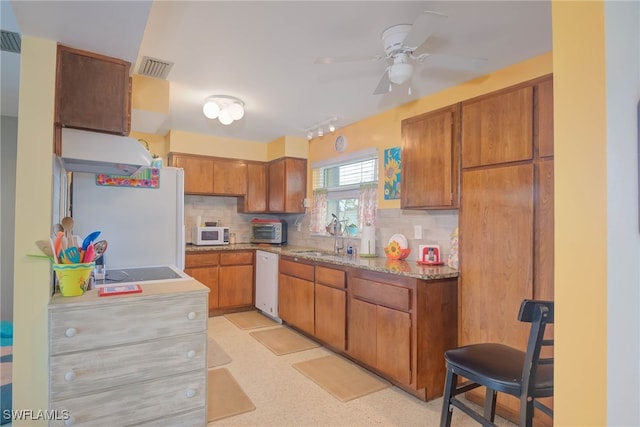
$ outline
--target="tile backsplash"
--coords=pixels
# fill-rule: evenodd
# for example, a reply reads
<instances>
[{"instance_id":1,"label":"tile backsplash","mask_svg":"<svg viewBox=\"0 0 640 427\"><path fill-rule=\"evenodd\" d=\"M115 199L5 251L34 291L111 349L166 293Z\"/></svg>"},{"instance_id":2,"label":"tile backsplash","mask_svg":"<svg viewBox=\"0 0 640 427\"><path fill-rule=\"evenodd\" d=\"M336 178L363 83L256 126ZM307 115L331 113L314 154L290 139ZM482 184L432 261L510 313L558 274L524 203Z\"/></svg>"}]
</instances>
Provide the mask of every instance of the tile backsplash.
<instances>
[{"instance_id":1,"label":"tile backsplash","mask_svg":"<svg viewBox=\"0 0 640 427\"><path fill-rule=\"evenodd\" d=\"M256 217L264 218L285 219L288 223L288 244L315 248L323 250L333 250L334 240L332 236L312 235L309 231L310 214L300 214L269 215L261 214L241 214L237 212L237 198L233 197L193 196L185 195L185 217L186 243L192 243L192 231L197 217L201 216L203 221L216 221L220 225L230 227L230 232L235 233L237 243L245 243L249 241L250 220ZM393 234L400 233L406 236L412 251L408 259L413 260L417 259L419 245L436 244L440 246L442 257L445 262L451 246L451 235L458 226L458 210L418 210L380 209L377 213L376 236L376 253L380 256L384 256L384 248ZM417 224L422 227L422 239L414 239L414 228ZM359 250L360 242L358 237L351 238L353 246ZM347 237L343 237L346 247Z\"/></svg>"}]
</instances>

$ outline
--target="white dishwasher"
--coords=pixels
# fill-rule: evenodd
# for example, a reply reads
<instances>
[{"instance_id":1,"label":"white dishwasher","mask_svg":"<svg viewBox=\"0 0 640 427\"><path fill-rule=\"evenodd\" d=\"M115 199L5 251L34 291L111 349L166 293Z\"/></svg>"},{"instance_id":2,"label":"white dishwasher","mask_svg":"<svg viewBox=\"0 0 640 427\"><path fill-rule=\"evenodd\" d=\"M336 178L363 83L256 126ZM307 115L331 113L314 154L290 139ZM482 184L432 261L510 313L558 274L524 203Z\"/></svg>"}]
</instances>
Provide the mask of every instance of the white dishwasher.
<instances>
[{"instance_id":1,"label":"white dishwasher","mask_svg":"<svg viewBox=\"0 0 640 427\"><path fill-rule=\"evenodd\" d=\"M278 269L279 255L269 252L258 250L256 252L256 286L255 303L256 307L266 315L272 318L281 324L282 322L278 315Z\"/></svg>"}]
</instances>

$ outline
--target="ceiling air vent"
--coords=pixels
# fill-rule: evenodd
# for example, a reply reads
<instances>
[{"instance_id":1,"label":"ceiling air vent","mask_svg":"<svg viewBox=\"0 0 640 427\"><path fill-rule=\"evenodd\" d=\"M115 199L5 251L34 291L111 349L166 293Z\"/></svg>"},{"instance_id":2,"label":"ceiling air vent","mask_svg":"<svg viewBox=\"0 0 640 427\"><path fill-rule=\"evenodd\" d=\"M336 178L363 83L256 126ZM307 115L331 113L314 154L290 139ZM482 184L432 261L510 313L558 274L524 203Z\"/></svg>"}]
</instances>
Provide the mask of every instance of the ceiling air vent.
<instances>
[{"instance_id":1,"label":"ceiling air vent","mask_svg":"<svg viewBox=\"0 0 640 427\"><path fill-rule=\"evenodd\" d=\"M138 74L145 76L163 79L166 79L174 63L144 56L138 71Z\"/></svg>"},{"instance_id":2,"label":"ceiling air vent","mask_svg":"<svg viewBox=\"0 0 640 427\"><path fill-rule=\"evenodd\" d=\"M1 30L1 50L6 52L19 53L21 52L21 38L19 33Z\"/></svg>"}]
</instances>

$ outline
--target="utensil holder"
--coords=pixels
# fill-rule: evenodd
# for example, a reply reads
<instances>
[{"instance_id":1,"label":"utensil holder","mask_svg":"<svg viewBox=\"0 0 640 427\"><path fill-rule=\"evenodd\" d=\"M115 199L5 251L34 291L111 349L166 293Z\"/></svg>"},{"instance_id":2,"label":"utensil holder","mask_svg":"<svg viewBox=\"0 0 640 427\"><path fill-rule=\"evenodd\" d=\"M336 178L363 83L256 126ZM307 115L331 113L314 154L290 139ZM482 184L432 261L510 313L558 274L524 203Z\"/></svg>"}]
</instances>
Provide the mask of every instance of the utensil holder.
<instances>
[{"instance_id":1,"label":"utensil holder","mask_svg":"<svg viewBox=\"0 0 640 427\"><path fill-rule=\"evenodd\" d=\"M95 263L89 263L65 264L54 264L53 269L55 272L60 292L64 296L79 296L84 294L89 287L91 276Z\"/></svg>"}]
</instances>

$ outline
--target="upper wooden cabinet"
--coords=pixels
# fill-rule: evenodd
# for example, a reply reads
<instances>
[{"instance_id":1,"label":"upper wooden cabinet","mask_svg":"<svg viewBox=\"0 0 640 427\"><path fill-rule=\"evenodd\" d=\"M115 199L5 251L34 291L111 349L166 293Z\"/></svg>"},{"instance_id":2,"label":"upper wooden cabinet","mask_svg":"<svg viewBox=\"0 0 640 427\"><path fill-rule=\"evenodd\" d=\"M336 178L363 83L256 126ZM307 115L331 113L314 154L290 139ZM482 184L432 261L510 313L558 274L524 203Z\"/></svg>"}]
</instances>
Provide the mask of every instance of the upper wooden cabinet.
<instances>
[{"instance_id":1,"label":"upper wooden cabinet","mask_svg":"<svg viewBox=\"0 0 640 427\"><path fill-rule=\"evenodd\" d=\"M212 194L214 190L214 176L213 159L206 157L177 154L170 153L169 158L169 165L184 169L184 190L185 194Z\"/></svg>"},{"instance_id":2,"label":"upper wooden cabinet","mask_svg":"<svg viewBox=\"0 0 640 427\"><path fill-rule=\"evenodd\" d=\"M225 195L245 195L247 186L247 166L245 162L240 160L235 160L215 159L213 162L213 193Z\"/></svg>"},{"instance_id":3,"label":"upper wooden cabinet","mask_svg":"<svg viewBox=\"0 0 640 427\"><path fill-rule=\"evenodd\" d=\"M553 80L549 78L539 83L535 88L537 92L537 118L538 120L536 129L537 131L538 153L539 157L552 157L554 152L553 121Z\"/></svg>"},{"instance_id":4,"label":"upper wooden cabinet","mask_svg":"<svg viewBox=\"0 0 640 427\"><path fill-rule=\"evenodd\" d=\"M401 158L403 179L401 181L401 208L406 209L435 209L439 208L450 209L458 206L459 151L457 141L457 134L459 111L457 106L453 106L417 116L402 121L402 141Z\"/></svg>"},{"instance_id":5,"label":"upper wooden cabinet","mask_svg":"<svg viewBox=\"0 0 640 427\"><path fill-rule=\"evenodd\" d=\"M462 168L512 162L532 159L533 151L533 86L525 86L506 90L471 100L462 103L462 127L461 131L462 141Z\"/></svg>"},{"instance_id":6,"label":"upper wooden cabinet","mask_svg":"<svg viewBox=\"0 0 640 427\"><path fill-rule=\"evenodd\" d=\"M238 212L251 213L253 212L260 213L266 212L267 208L267 165L264 163L255 163L249 162L247 165L247 180L246 193L244 197L238 200Z\"/></svg>"},{"instance_id":7,"label":"upper wooden cabinet","mask_svg":"<svg viewBox=\"0 0 640 427\"><path fill-rule=\"evenodd\" d=\"M303 203L306 193L307 162L306 159L284 157L270 162L268 169L269 182L268 187L268 211L275 213L304 213L305 209Z\"/></svg>"},{"instance_id":8,"label":"upper wooden cabinet","mask_svg":"<svg viewBox=\"0 0 640 427\"><path fill-rule=\"evenodd\" d=\"M242 196L246 193L247 179L247 163L241 160L228 159L194 155L175 153L169 153L169 165L184 169L184 190L185 194L219 195L238 196Z\"/></svg>"},{"instance_id":9,"label":"upper wooden cabinet","mask_svg":"<svg viewBox=\"0 0 640 427\"><path fill-rule=\"evenodd\" d=\"M58 44L57 55L55 122L56 127L66 127L90 130L121 135L128 135L130 130L131 104L131 94L130 63L122 60L64 46Z\"/></svg>"}]
</instances>

